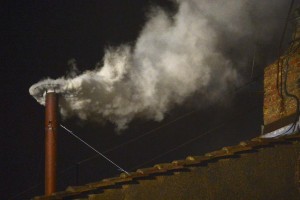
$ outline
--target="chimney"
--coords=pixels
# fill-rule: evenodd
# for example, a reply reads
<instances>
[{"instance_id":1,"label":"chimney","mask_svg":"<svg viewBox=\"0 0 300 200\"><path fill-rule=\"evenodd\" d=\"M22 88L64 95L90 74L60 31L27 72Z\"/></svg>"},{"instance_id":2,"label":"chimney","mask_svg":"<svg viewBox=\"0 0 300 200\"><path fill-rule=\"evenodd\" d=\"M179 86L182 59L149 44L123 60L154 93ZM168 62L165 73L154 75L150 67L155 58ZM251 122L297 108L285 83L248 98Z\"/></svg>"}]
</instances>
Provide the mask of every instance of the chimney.
<instances>
[{"instance_id":1,"label":"chimney","mask_svg":"<svg viewBox=\"0 0 300 200\"><path fill-rule=\"evenodd\" d=\"M57 130L58 122L57 118L58 104L58 97L57 93L53 90L47 90L45 96L46 94L45 101L45 195L50 195L56 191L56 170L57 150Z\"/></svg>"},{"instance_id":2,"label":"chimney","mask_svg":"<svg viewBox=\"0 0 300 200\"><path fill-rule=\"evenodd\" d=\"M272 64L266 67L264 71L264 103L263 110L264 124L263 133L268 133L279 129L285 126L295 123L298 119L299 108L300 88L300 19L300 8L297 8L294 12L292 21L295 27L293 35L293 39L290 46L286 51L284 55L280 56L280 58Z\"/></svg>"}]
</instances>

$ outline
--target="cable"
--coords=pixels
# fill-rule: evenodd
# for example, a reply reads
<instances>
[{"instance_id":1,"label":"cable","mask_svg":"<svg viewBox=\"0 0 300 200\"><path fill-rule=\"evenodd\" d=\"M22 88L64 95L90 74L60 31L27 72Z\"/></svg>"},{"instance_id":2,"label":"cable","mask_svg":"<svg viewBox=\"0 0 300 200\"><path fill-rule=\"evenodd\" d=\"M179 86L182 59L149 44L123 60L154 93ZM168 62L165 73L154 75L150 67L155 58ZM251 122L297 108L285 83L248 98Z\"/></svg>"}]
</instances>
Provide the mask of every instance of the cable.
<instances>
[{"instance_id":1,"label":"cable","mask_svg":"<svg viewBox=\"0 0 300 200\"><path fill-rule=\"evenodd\" d=\"M137 137L130 140L121 144L106 150L102 153L109 153L119 148L129 144L133 142L137 141L142 138L155 132L172 124L193 114L199 111L197 110L193 110L193 111L186 113L182 115L167 123L157 127L151 130L146 132L147 133L142 134ZM238 93L239 92L245 88L253 83L258 82L262 76L263 75L259 75L255 77L250 81L245 83L245 84L240 87L236 89L234 93ZM82 160L78 162L75 163L77 164L81 164L87 162L96 158L100 156L97 154Z\"/></svg>"},{"instance_id":2,"label":"cable","mask_svg":"<svg viewBox=\"0 0 300 200\"><path fill-rule=\"evenodd\" d=\"M44 144L40 143L40 148L41 150L39 155L39 159L38 163L39 161L38 168L36 175L36 181L34 182L38 182L42 169L42 163L43 157L42 159L43 156L42 155L43 149L42 151L43 147L43 145Z\"/></svg>"},{"instance_id":3,"label":"cable","mask_svg":"<svg viewBox=\"0 0 300 200\"><path fill-rule=\"evenodd\" d=\"M19 193L12 197L7 200L12 200L18 197L19 197L24 194L32 190L33 190L42 184L44 182L40 182L38 181L39 179L40 174L42 166L42 154L41 152L43 151L40 151L39 157L38 160L39 160L38 163L38 169L36 174L35 183L37 183L33 185ZM42 145L40 147L42 150Z\"/></svg>"},{"instance_id":4,"label":"cable","mask_svg":"<svg viewBox=\"0 0 300 200\"><path fill-rule=\"evenodd\" d=\"M39 183L35 185L34 185L19 193L8 199L8 200L12 200L18 197L19 197L27 192L32 190L41 185L43 183Z\"/></svg>"},{"instance_id":5,"label":"cable","mask_svg":"<svg viewBox=\"0 0 300 200\"><path fill-rule=\"evenodd\" d=\"M126 142L116 146L110 149L105 150L103 153L108 153L113 151L119 148L129 144L138 140L146 136L170 125L193 114L199 111L197 110L193 110L193 111L186 113L182 115L167 123L150 130L141 135ZM263 75L259 75L255 77L250 81L246 83L240 87L236 89L234 93L237 93L245 88L251 84L256 82L259 81L262 76ZM12 200L21 195L29 191L34 189L42 184L44 182L41 182L27 189L15 196L10 199ZM97 154L95 155L90 157L82 160L76 163L82 164L83 163L98 157L100 156ZM59 172L60 175L62 175L66 172L76 167L73 165Z\"/></svg>"},{"instance_id":6,"label":"cable","mask_svg":"<svg viewBox=\"0 0 300 200\"><path fill-rule=\"evenodd\" d=\"M229 122L236 119L240 114L239 115L232 119L221 123L215 127L211 129L210 129L202 134L195 137L181 144L176 147L165 152L141 164L130 169L130 171L133 169L139 168L139 167L144 165L155 160L168 154L182 147L195 141L196 141L204 136L209 134L224 126ZM72 135L91 148L117 167L122 171L129 175L129 173L114 163L109 159L92 147L76 135L73 132L62 125L60 125L61 127L67 131ZM42 184L44 182L41 182L34 185L18 194L10 198L9 200L12 200L24 194L29 191L34 189ZM73 166L71 166L60 172L59 173L59 174L63 174L73 168L75 167ZM258 108L259 107L254 107L250 111L246 112L248 113ZM192 114L192 112L190 112L180 117L183 118L183 116L187 116L188 114ZM174 122L175 120L172 121L168 123L168 124ZM181 118L179 117L175 119L179 120ZM166 124L163 126L167 126L167 124ZM115 149L115 146L114 148L111 149ZM151 130L152 131L155 129Z\"/></svg>"},{"instance_id":7,"label":"cable","mask_svg":"<svg viewBox=\"0 0 300 200\"><path fill-rule=\"evenodd\" d=\"M145 133L138 136L121 144L106 150L102 153L109 153L123 146L127 145L140 139L152 133L157 131L174 123L191 115L199 111L197 110L193 110L193 111L186 113L182 115L167 123L157 127L146 132ZM243 85L240 87L235 89L234 93L237 93L244 89L246 87L252 84L253 83L258 82L263 76L264 75L259 75L255 77L251 80L252 81L247 82ZM98 155L94 155L94 156L89 157L78 162L77 163L81 164L94 159L98 157Z\"/></svg>"},{"instance_id":8,"label":"cable","mask_svg":"<svg viewBox=\"0 0 300 200\"><path fill-rule=\"evenodd\" d=\"M161 154L152 158L149 160L130 169L130 171L138 168L153 161L166 155L189 144L195 141L196 141L206 135L210 134L229 123L230 122L238 118L241 114L242 114L246 112L241 112L239 115L225 122L223 122L216 126L211 129L208 130L202 134L195 137L169 150L168 151ZM119 169L127 174L129 174L128 172L124 170L120 167L114 163L102 154L89 145L71 131L62 125L60 125L61 127L67 131L72 135L91 148L102 156L110 162L119 168ZM12 200L20 196L29 191L34 189L42 184L42 182L39 183L33 186L16 195L9 199L10 200ZM71 170L69 169L74 168L74 166L72 166L60 172L60 174L62 174L66 171ZM253 111L259 107L256 106L245 113L251 113L249 112ZM183 115L186 116L187 114ZM184 116L180 117L183 118L183 117ZM243 115L246 116L248 115Z\"/></svg>"},{"instance_id":9,"label":"cable","mask_svg":"<svg viewBox=\"0 0 300 200\"><path fill-rule=\"evenodd\" d=\"M193 111L191 112L179 117L172 121L168 123L151 130L147 132L146 133L124 143L107 150L103 153L107 153L126 145L138 140L143 137L152 133L177 121L186 117L198 111ZM193 139L184 143L179 146L164 153L157 157L156 159L165 155L180 148L185 145L190 143ZM42 184L43 183L39 183L27 189L11 198L9 199L14 199L19 196L33 189ZM282 46L283 41L286 31L287 27L287 23L288 22L286 22L280 42L279 49L279 57ZM236 90L236 92L237 92L247 86L247 85L257 81L260 79L261 75L256 77L255 76L254 80L249 82ZM277 88L279 92L279 65L278 63L277 74ZM98 155L94 156L78 162L80 164L96 157L98 157ZM292 0L288 14L287 21L290 15L290 13L294 3L294 0ZM60 174L62 174L71 169L75 166L71 166L60 172ZM122 171L126 173L129 173L124 170L123 169L118 167L118 166L108 159L106 159L116 166ZM78 139L72 132L64 127L63 128L65 129L71 134ZM209 133L205 133L198 137L200 138ZM99 153L105 157L103 158L107 158L105 156L96 150L97 153ZM88 144L83 141L82 142L86 144ZM282 83L282 78L281 79L281 85ZM95 151L94 147L92 149ZM146 162L150 162L152 161L148 161ZM193 138L196 140L198 139ZM281 75L282 76L282 72Z\"/></svg>"},{"instance_id":10,"label":"cable","mask_svg":"<svg viewBox=\"0 0 300 200\"><path fill-rule=\"evenodd\" d=\"M182 115L167 123L150 130L146 132L145 133L140 135L135 138L129 140L121 144L111 148L104 151L104 153L108 153L113 151L123 146L127 145L140 139L152 133L157 131L174 123L195 113L196 112L198 111L194 110L193 111L186 113L183 115ZM95 155L83 160L82 160L78 162L77 163L81 164L88 161L93 159L99 156L97 155Z\"/></svg>"},{"instance_id":11,"label":"cable","mask_svg":"<svg viewBox=\"0 0 300 200\"><path fill-rule=\"evenodd\" d=\"M141 135L126 142L106 150L102 153L108 153L113 151L119 148L129 144L138 140L157 131L170 125L193 114L199 111L197 110L193 110L193 111L186 113L165 124L162 125L148 131ZM253 78L251 81L247 82L243 85L238 88L235 89L234 93L237 93L245 89L245 88L253 83L258 82L263 76L263 74L262 74ZM29 191L34 189L43 183L44 182L41 182L34 185L15 196L11 198L11 200ZM100 156L97 153L96 155L89 157L78 162L76 164L78 163L81 164L88 161L98 157ZM66 172L76 167L73 165L59 172L60 175L62 175Z\"/></svg>"},{"instance_id":12,"label":"cable","mask_svg":"<svg viewBox=\"0 0 300 200\"><path fill-rule=\"evenodd\" d=\"M119 148L129 144L138 140L157 131L170 125L193 114L199 111L197 110L193 110L193 111L186 113L178 117L173 120L148 131L141 135L126 142L106 150L102 153L108 153L113 151ZM262 76L263 75L260 75L255 77L250 81L246 83L240 87L235 90L235 93L237 93L245 88L251 84L255 82L259 81ZM27 192L34 189L44 183L42 182L40 182L23 191L17 195L9 199L11 200L16 199L14 198L18 197ZM89 157L78 162L76 164L78 163L81 164L88 161L98 157L100 156L97 153L96 155ZM59 172L60 175L62 175L66 172L74 168L75 168L76 165L73 165Z\"/></svg>"},{"instance_id":13,"label":"cable","mask_svg":"<svg viewBox=\"0 0 300 200\"><path fill-rule=\"evenodd\" d=\"M294 4L294 0L292 0L289 8L282 35L280 41L278 52L277 73L277 79L276 84L279 95L281 97L282 101L282 105L284 104L283 99L284 101L283 90L287 97L290 97L296 100L296 115L295 120L292 125L285 133L289 132L293 128L292 132L294 132L296 127L299 120L300 113L299 106L299 98L295 95L288 92L287 87L288 70L289 66L289 60L292 54L296 52L299 47L299 43L294 50L293 50L296 39L294 34L294 36L290 46L287 50L282 57L280 57L283 40L287 29L288 22L290 18L291 12ZM283 65L285 64L286 67L284 77L286 78L283 78L284 69ZM280 77L280 83L279 80L279 75ZM297 128L299 131L299 126ZM280 84L280 89L279 87Z\"/></svg>"},{"instance_id":14,"label":"cable","mask_svg":"<svg viewBox=\"0 0 300 200\"><path fill-rule=\"evenodd\" d=\"M108 161L115 166L121 171L129 175L129 173L118 165L104 155L93 147L79 137L70 130L68 129L64 126L60 124L60 128L61 127L64 129L77 139L83 143L98 154Z\"/></svg>"},{"instance_id":15,"label":"cable","mask_svg":"<svg viewBox=\"0 0 300 200\"><path fill-rule=\"evenodd\" d=\"M277 73L277 77L276 86L278 91L281 98L283 99L282 92L282 69L280 69L279 63L281 52L283 42L286 32L288 23L291 13L294 3L294 0L291 0L290 6L288 12L285 23L281 37L279 45L278 54L278 58ZM280 79L280 84L279 83L279 77ZM279 84L280 86L280 88L279 89ZM280 74L280 77L279 76Z\"/></svg>"},{"instance_id":16,"label":"cable","mask_svg":"<svg viewBox=\"0 0 300 200\"><path fill-rule=\"evenodd\" d=\"M165 124L162 125L148 131L141 135L126 142L106 150L102 153L106 153L105 154L113 151L119 148L129 144L138 140L157 131L170 125L193 114L199 111L197 110L193 110L193 111L186 113ZM245 89L245 88L253 83L258 82L263 76L263 74L262 74L255 77L251 81L247 82L243 85L238 88L235 89L234 93L237 93ZM27 189L20 193L20 195L16 195L17 197L31 190L32 190L42 184L44 182L41 182ZM78 163L81 164L88 161L96 158L100 156L97 153L96 155L89 157L78 162L76 164ZM66 172L74 168L75 168L76 165L73 165L59 172L60 175L62 175ZM14 197L10 198L12 199L16 198Z\"/></svg>"},{"instance_id":17,"label":"cable","mask_svg":"<svg viewBox=\"0 0 300 200\"><path fill-rule=\"evenodd\" d=\"M295 99L296 103L296 114L295 121L294 121L292 126L285 132L287 132L291 130L291 128L293 129L292 132L294 132L296 127L299 120L300 112L299 107L300 105L299 98L294 94L289 93L288 89L287 88L287 83L289 67L289 61L291 57L294 53L296 53L300 46L299 43L295 48L292 44L291 49L294 48L294 50L291 50L289 54L284 58L284 62L286 67L285 72L284 89L284 91L287 97L291 97L291 98Z\"/></svg>"},{"instance_id":18,"label":"cable","mask_svg":"<svg viewBox=\"0 0 300 200\"><path fill-rule=\"evenodd\" d=\"M241 115L245 113L245 112L241 112L235 117L227 121L223 122L222 122L218 125L214 127L213 128L208 130L202 134L195 137L173 148L159 155L154 157L149 160L130 169L130 171L137 169L145 165L146 164L150 163L153 161L157 160L157 159L162 157L168 154L185 146L193 142L198 140L204 136L214 132L215 131L224 126L230 122L237 119ZM258 106L256 106L254 107L246 112L246 113L248 113L252 112L258 108ZM246 116L248 115L243 115Z\"/></svg>"},{"instance_id":19,"label":"cable","mask_svg":"<svg viewBox=\"0 0 300 200\"><path fill-rule=\"evenodd\" d=\"M32 190L36 188L44 183L42 180L41 182L39 182L26 189L18 194L8 199L8 200L12 200L26 193L27 192ZM57 173L60 175L64 175L63 174L73 168L75 167L73 165Z\"/></svg>"},{"instance_id":20,"label":"cable","mask_svg":"<svg viewBox=\"0 0 300 200\"><path fill-rule=\"evenodd\" d=\"M254 72L255 60L255 47L253 53L252 65L251 70L251 75L250 77L252 80Z\"/></svg>"}]
</instances>

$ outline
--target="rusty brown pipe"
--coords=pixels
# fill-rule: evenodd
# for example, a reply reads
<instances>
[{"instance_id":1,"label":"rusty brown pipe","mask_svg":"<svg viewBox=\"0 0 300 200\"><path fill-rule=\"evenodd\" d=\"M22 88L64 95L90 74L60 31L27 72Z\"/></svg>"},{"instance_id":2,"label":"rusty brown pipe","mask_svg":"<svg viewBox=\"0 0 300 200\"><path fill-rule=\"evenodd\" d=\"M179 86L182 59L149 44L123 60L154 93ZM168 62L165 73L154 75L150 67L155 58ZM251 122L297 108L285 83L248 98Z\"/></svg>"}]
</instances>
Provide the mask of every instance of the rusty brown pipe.
<instances>
[{"instance_id":1,"label":"rusty brown pipe","mask_svg":"<svg viewBox=\"0 0 300 200\"><path fill-rule=\"evenodd\" d=\"M46 95L45 106L45 195L49 195L55 192L56 190L56 170L57 150L57 130L58 122L57 118L58 104L58 94L53 91L47 91Z\"/></svg>"}]
</instances>

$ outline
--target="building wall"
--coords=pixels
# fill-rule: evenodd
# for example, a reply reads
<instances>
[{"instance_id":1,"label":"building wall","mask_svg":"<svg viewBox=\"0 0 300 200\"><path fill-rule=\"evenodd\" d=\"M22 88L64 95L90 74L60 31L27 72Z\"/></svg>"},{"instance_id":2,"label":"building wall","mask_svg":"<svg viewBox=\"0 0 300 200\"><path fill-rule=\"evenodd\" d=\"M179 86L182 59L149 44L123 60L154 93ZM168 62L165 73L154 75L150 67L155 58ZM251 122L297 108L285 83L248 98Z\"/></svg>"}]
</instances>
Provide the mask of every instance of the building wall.
<instances>
[{"instance_id":1,"label":"building wall","mask_svg":"<svg viewBox=\"0 0 300 200\"><path fill-rule=\"evenodd\" d=\"M265 132L268 132L277 129L294 121L297 108L296 107L296 102L293 98L289 97L285 94L284 89L282 94L283 98L280 97L280 88L279 91L277 85L278 63L281 63L277 61L265 68L264 73L264 106L263 110L264 118ZM283 72L283 79L282 83L284 84L285 80L285 72L287 68L285 62L287 58L289 64L287 77L286 81L287 87L288 92L297 96L300 97L300 92L299 88L300 84L300 49L298 48L289 55L284 56L280 59L283 63L278 66L282 66ZM281 75L280 71L278 75Z\"/></svg>"},{"instance_id":2,"label":"building wall","mask_svg":"<svg viewBox=\"0 0 300 200\"><path fill-rule=\"evenodd\" d=\"M198 166L190 167L188 171L177 172L173 175L156 176L149 180L139 180L132 184L124 185L118 189L104 190L102 193L90 195L89 199L93 200L114 199L119 199L134 200L138 199L147 200L197 200L220 200L232 199L253 200L282 200L286 199L293 200L300 199L299 185L299 161L300 143L296 141L293 145L289 144L281 144L274 147L270 147L257 150L259 152L246 153L237 158L222 159L214 162L210 162L203 166Z\"/></svg>"}]
</instances>

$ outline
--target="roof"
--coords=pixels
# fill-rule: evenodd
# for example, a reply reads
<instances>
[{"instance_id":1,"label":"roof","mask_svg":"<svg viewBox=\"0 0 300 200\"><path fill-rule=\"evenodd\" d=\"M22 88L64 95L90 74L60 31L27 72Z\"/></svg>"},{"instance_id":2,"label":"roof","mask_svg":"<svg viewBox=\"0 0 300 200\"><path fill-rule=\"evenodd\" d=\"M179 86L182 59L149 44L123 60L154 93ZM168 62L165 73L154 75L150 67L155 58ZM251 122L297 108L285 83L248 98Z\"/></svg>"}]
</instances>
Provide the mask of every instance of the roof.
<instances>
[{"instance_id":1,"label":"roof","mask_svg":"<svg viewBox=\"0 0 300 200\"><path fill-rule=\"evenodd\" d=\"M121 173L120 176L101 180L102 181L87 184L82 186L70 186L64 191L54 193L49 196L39 196L34 198L34 200L47 200L70 199L77 199L85 197L86 200L88 195L100 193L106 190L114 189L119 188L126 185L134 184L138 184L137 180L143 180L152 179L157 176L171 176L177 172L179 172L187 170L191 167L203 165L208 163L215 162L222 159L233 159L242 154L256 153L258 149L267 148L272 148L275 146L283 144L292 144L296 142L300 141L300 134L292 134L294 135L289 135L278 138L262 138L258 137L247 141L240 142L238 145L225 147L219 150L211 152L201 156L189 156L183 160L176 160L172 162L168 163L163 163L157 164L152 167L139 169L134 172L130 172L128 176L126 173Z\"/></svg>"}]
</instances>

